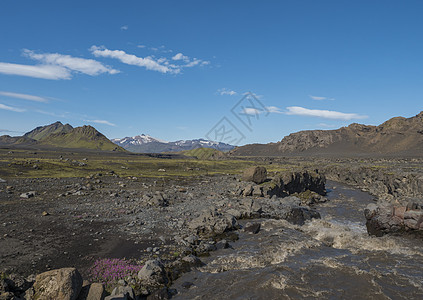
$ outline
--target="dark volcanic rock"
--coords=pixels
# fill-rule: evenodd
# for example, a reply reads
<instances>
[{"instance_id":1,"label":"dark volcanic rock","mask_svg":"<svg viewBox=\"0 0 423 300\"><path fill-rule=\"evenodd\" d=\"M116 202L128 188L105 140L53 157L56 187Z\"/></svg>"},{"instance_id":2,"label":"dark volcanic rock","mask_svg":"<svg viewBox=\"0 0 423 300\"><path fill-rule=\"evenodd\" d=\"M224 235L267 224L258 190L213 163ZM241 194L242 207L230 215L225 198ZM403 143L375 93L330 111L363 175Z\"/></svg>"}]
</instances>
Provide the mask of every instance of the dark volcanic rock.
<instances>
[{"instance_id":1,"label":"dark volcanic rock","mask_svg":"<svg viewBox=\"0 0 423 300\"><path fill-rule=\"evenodd\" d=\"M266 181L267 177L267 172L266 168L257 166L255 167L251 167L244 171L242 178L242 180L246 181L250 181L256 183L256 184L260 184Z\"/></svg>"},{"instance_id":2,"label":"dark volcanic rock","mask_svg":"<svg viewBox=\"0 0 423 300\"><path fill-rule=\"evenodd\" d=\"M365 216L367 220L366 224L367 230L370 235L381 236L385 234L392 233L412 232L423 233L423 209L409 209L405 206L397 206L384 202L377 204L369 204L364 211Z\"/></svg>"},{"instance_id":3,"label":"dark volcanic rock","mask_svg":"<svg viewBox=\"0 0 423 300\"><path fill-rule=\"evenodd\" d=\"M272 196L275 195L279 197L284 196L290 195L296 193L302 193L308 190L318 193L320 195L325 195L326 193L325 187L326 177L316 172L306 171L302 172L285 172L277 174L272 181L267 184L263 185L263 193L268 196Z\"/></svg>"}]
</instances>

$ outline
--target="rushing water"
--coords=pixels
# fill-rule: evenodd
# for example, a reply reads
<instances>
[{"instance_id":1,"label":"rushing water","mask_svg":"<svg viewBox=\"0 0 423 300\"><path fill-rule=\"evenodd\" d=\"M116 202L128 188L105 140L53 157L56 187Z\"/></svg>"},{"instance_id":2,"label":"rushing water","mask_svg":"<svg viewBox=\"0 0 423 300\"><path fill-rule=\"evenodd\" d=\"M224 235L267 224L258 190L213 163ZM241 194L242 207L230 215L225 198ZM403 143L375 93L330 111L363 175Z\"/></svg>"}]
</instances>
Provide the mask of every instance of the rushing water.
<instances>
[{"instance_id":1,"label":"rushing water","mask_svg":"<svg viewBox=\"0 0 423 300\"><path fill-rule=\"evenodd\" d=\"M233 248L216 251L209 257L202 260L207 264L200 269L187 273L177 280L173 286L180 293L173 299L297 299L301 298L338 299L423 299L423 241L404 237L369 237L366 231L363 210L366 205L372 201L372 197L363 192L335 182L328 182L327 187L332 188L328 194L329 203L317 205L323 219L313 221L303 226L291 225L285 221L267 220L259 220L262 224L262 230L256 235L241 232L239 241L233 244ZM182 286L187 282L191 282L195 285L187 289Z\"/></svg>"}]
</instances>

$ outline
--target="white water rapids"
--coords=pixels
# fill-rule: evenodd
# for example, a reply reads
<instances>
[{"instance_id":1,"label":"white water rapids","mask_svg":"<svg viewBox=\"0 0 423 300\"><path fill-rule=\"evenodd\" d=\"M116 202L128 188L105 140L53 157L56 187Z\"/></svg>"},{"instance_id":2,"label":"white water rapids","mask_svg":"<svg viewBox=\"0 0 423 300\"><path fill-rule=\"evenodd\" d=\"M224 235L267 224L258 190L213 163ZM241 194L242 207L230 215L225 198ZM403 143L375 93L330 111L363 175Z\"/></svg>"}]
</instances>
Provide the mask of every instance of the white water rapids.
<instances>
[{"instance_id":1,"label":"white water rapids","mask_svg":"<svg viewBox=\"0 0 423 300\"><path fill-rule=\"evenodd\" d=\"M179 293L172 299L343 299L423 299L423 241L414 238L386 236L382 237L371 237L367 234L363 212L364 207L372 201L372 197L360 191L335 182L328 182L329 191L328 195L329 201L316 207L323 219L317 219L302 226L293 225L281 220L254 220L262 223L261 231L256 235L240 232L240 240L232 244L233 249L224 249L211 253L211 257L203 258L205 266L185 274L172 285ZM187 290L181 285L185 282L193 282L193 286Z\"/></svg>"}]
</instances>

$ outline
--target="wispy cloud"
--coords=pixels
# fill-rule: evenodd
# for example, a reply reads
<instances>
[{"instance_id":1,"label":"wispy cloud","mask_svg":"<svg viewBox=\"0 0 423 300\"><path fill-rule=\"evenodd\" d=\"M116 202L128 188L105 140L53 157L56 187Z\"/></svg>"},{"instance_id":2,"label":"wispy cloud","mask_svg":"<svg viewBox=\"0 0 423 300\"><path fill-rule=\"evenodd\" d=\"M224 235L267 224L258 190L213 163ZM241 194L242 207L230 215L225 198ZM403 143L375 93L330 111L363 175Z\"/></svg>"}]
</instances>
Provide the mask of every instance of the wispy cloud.
<instances>
[{"instance_id":1,"label":"wispy cloud","mask_svg":"<svg viewBox=\"0 0 423 300\"><path fill-rule=\"evenodd\" d=\"M8 105L0 104L0 109L5 110L16 112L24 112L27 110L23 109L9 106Z\"/></svg>"},{"instance_id":2,"label":"wispy cloud","mask_svg":"<svg viewBox=\"0 0 423 300\"><path fill-rule=\"evenodd\" d=\"M267 106L266 108L267 112L272 113L276 113L281 114L284 112L282 111L281 110L281 109L275 106Z\"/></svg>"},{"instance_id":3,"label":"wispy cloud","mask_svg":"<svg viewBox=\"0 0 423 300\"><path fill-rule=\"evenodd\" d=\"M335 126L330 124L324 123L319 123L318 125L319 127L328 128L334 128Z\"/></svg>"},{"instance_id":4,"label":"wispy cloud","mask_svg":"<svg viewBox=\"0 0 423 300\"><path fill-rule=\"evenodd\" d=\"M12 92L0 91L0 95L2 96L20 99L38 102L44 102L44 103L48 102L48 99L43 97L33 95L17 93Z\"/></svg>"},{"instance_id":5,"label":"wispy cloud","mask_svg":"<svg viewBox=\"0 0 423 300\"><path fill-rule=\"evenodd\" d=\"M154 56L139 57L133 54L129 54L122 50L110 50L104 47L92 46L90 50L94 56L99 57L105 57L117 59L123 63L140 67L144 67L148 70L156 71L162 73L179 74L184 68L188 68L196 66L203 66L209 64L211 62L195 58L190 58L180 53L177 54L172 57L171 60L165 57L157 58ZM150 48L155 51L161 50L160 48ZM167 50L163 52L172 52Z\"/></svg>"},{"instance_id":6,"label":"wispy cloud","mask_svg":"<svg viewBox=\"0 0 423 300\"><path fill-rule=\"evenodd\" d=\"M128 28L128 25L124 25L119 28L122 30L128 30L129 26Z\"/></svg>"},{"instance_id":7,"label":"wispy cloud","mask_svg":"<svg viewBox=\"0 0 423 300\"><path fill-rule=\"evenodd\" d=\"M112 126L116 126L115 124L110 122L106 120L85 120L83 121L93 123L107 125Z\"/></svg>"},{"instance_id":8,"label":"wispy cloud","mask_svg":"<svg viewBox=\"0 0 423 300\"><path fill-rule=\"evenodd\" d=\"M136 56L132 54L128 54L124 51L120 50L110 50L103 47L91 46L90 50L94 56L99 57L107 57L117 59L123 63L136 66L143 67L149 70L157 71L163 73L179 73L179 70L165 65L160 63L152 57L150 56L144 58Z\"/></svg>"},{"instance_id":9,"label":"wispy cloud","mask_svg":"<svg viewBox=\"0 0 423 300\"><path fill-rule=\"evenodd\" d=\"M57 114L55 113L42 110L36 109L35 112L40 113L46 115L52 116L60 118L64 118L67 116L64 114Z\"/></svg>"},{"instance_id":10,"label":"wispy cloud","mask_svg":"<svg viewBox=\"0 0 423 300\"><path fill-rule=\"evenodd\" d=\"M41 63L38 65L29 65L0 62L0 73L10 75L26 76L36 78L56 80L67 79L71 79L73 73L81 73L94 76L104 73L115 74L120 72L92 59L87 59L69 56L56 53L35 53L33 50L23 49L23 55Z\"/></svg>"},{"instance_id":11,"label":"wispy cloud","mask_svg":"<svg viewBox=\"0 0 423 300\"><path fill-rule=\"evenodd\" d=\"M335 98L331 98L327 97L317 96L309 95L309 96L311 99L320 101L325 100L335 100Z\"/></svg>"},{"instance_id":12,"label":"wispy cloud","mask_svg":"<svg viewBox=\"0 0 423 300\"><path fill-rule=\"evenodd\" d=\"M218 89L217 92L220 95L227 95L232 96L237 94L238 93L234 91L226 88L220 88L222 89Z\"/></svg>"},{"instance_id":13,"label":"wispy cloud","mask_svg":"<svg viewBox=\"0 0 423 300\"><path fill-rule=\"evenodd\" d=\"M292 107L287 107L288 112L287 110L286 114L291 115L307 116L318 117L329 119L345 120L360 119L367 118L367 116L361 115L354 113L346 113L334 111L324 110L309 109L301 107L295 106L290 106Z\"/></svg>"},{"instance_id":14,"label":"wispy cloud","mask_svg":"<svg viewBox=\"0 0 423 300\"><path fill-rule=\"evenodd\" d=\"M54 65L27 65L8 63L0 62L0 73L10 75L14 75L45 79L57 80L64 79L71 79L71 74L70 70L60 66Z\"/></svg>"},{"instance_id":15,"label":"wispy cloud","mask_svg":"<svg viewBox=\"0 0 423 300\"><path fill-rule=\"evenodd\" d=\"M24 55L32 59L37 60L41 62L46 65L49 65L62 67L72 72L77 72L89 75L94 76L104 73L115 74L119 73L119 71L111 68L111 67L103 65L101 62L91 59L80 58L78 57L73 57L69 55L64 55L56 53L36 53L33 51L26 49L23 50Z\"/></svg>"},{"instance_id":16,"label":"wispy cloud","mask_svg":"<svg viewBox=\"0 0 423 300\"><path fill-rule=\"evenodd\" d=\"M246 107L248 108L243 108L241 112L241 114L250 115L257 115L262 113L265 111L256 108L252 108Z\"/></svg>"},{"instance_id":17,"label":"wispy cloud","mask_svg":"<svg viewBox=\"0 0 423 300\"><path fill-rule=\"evenodd\" d=\"M25 132L11 130L5 129L0 129L0 132L7 133L23 133Z\"/></svg>"},{"instance_id":18,"label":"wispy cloud","mask_svg":"<svg viewBox=\"0 0 423 300\"><path fill-rule=\"evenodd\" d=\"M144 45L137 45L138 48L146 48L146 46Z\"/></svg>"}]
</instances>

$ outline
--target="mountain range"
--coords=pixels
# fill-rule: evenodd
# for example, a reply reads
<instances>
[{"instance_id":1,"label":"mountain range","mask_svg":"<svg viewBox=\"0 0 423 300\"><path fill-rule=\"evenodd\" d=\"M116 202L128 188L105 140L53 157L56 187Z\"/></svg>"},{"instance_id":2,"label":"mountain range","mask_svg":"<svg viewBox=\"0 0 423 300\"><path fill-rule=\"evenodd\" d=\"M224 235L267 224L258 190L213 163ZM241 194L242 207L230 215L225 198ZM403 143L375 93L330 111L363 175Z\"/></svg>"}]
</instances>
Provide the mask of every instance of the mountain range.
<instances>
[{"instance_id":1,"label":"mountain range","mask_svg":"<svg viewBox=\"0 0 423 300\"><path fill-rule=\"evenodd\" d=\"M235 146L219 142L215 142L203 139L184 140L180 140L172 142L165 141L151 137L151 136L143 134L132 137L127 137L119 139L112 139L111 141L117 145L131 152L142 153L152 153L173 152L177 152L195 149L200 148L210 148L219 150L224 152L231 150L235 148Z\"/></svg>"},{"instance_id":2,"label":"mountain range","mask_svg":"<svg viewBox=\"0 0 423 300\"><path fill-rule=\"evenodd\" d=\"M317 155L340 156L380 155L411 156L423 156L423 111L413 117L408 118L400 117L395 117L377 126L359 124L355 123L335 130L310 130L293 133L285 137L280 142L265 144L253 144L237 147L228 144L201 139L187 140L182 140L171 142L160 140L144 134L136 136L110 140L91 126L83 126L74 128L70 125L58 122L45 126L40 126L21 136L13 137L6 135L0 136L0 147L22 147L87 149L105 151L128 151L140 153L185 152L199 148L208 148L226 152L225 156L313 156ZM216 153L210 151L206 154L218 157Z\"/></svg>"},{"instance_id":3,"label":"mountain range","mask_svg":"<svg viewBox=\"0 0 423 300\"><path fill-rule=\"evenodd\" d=\"M335 156L362 155L402 155L419 156L423 155L423 111L411 118L395 117L385 122L378 126L365 125L354 123L348 126L333 130L310 130L293 133L283 138L280 142L265 144L251 144L235 148L228 154L236 156L277 156L300 155L331 155Z\"/></svg>"}]
</instances>

